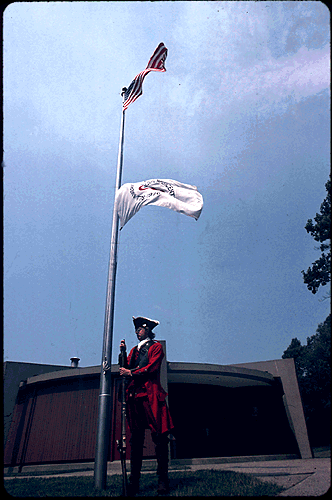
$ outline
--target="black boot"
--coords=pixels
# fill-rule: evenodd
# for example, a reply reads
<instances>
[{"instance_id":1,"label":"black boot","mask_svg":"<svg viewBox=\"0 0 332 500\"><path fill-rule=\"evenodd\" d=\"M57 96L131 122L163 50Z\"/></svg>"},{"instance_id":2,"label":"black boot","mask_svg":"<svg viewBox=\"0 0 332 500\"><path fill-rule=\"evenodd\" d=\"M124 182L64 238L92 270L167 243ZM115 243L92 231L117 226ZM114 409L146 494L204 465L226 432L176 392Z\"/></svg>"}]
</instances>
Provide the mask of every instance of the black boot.
<instances>
[{"instance_id":1,"label":"black boot","mask_svg":"<svg viewBox=\"0 0 332 500\"><path fill-rule=\"evenodd\" d=\"M131 466L131 474L129 479L128 490L128 496L134 496L138 493L139 489L139 483L142 464L143 454L143 448L145 432L143 428L143 431L139 431L133 432L130 440L131 448L131 454L130 458Z\"/></svg>"},{"instance_id":2,"label":"black boot","mask_svg":"<svg viewBox=\"0 0 332 500\"><path fill-rule=\"evenodd\" d=\"M128 484L128 496L135 496L138 494L139 490L139 477L137 478L130 476Z\"/></svg>"},{"instance_id":3,"label":"black boot","mask_svg":"<svg viewBox=\"0 0 332 500\"><path fill-rule=\"evenodd\" d=\"M158 481L157 494L160 495L168 494L169 492L169 485L168 476L159 476Z\"/></svg>"},{"instance_id":4,"label":"black boot","mask_svg":"<svg viewBox=\"0 0 332 500\"><path fill-rule=\"evenodd\" d=\"M154 435L153 439L156 445L155 450L156 448L157 467L158 483L157 494L161 495L169 492L168 467L168 439L167 435Z\"/></svg>"}]
</instances>

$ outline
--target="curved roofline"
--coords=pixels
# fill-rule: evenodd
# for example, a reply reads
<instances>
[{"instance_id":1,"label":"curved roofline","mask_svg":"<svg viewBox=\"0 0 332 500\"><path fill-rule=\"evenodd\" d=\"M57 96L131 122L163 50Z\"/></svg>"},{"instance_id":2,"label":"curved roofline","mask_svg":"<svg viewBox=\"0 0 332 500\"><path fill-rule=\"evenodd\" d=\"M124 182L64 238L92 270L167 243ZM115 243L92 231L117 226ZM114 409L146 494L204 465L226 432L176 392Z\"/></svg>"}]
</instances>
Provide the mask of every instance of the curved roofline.
<instances>
[{"instance_id":1,"label":"curved roofline","mask_svg":"<svg viewBox=\"0 0 332 500\"><path fill-rule=\"evenodd\" d=\"M238 367L231 365L222 365L203 363L176 363L172 362L168 364L168 383L189 383L213 385L218 385L226 387L263 386L271 386L274 382L274 376L268 372L255 369Z\"/></svg>"},{"instance_id":2,"label":"curved roofline","mask_svg":"<svg viewBox=\"0 0 332 500\"><path fill-rule=\"evenodd\" d=\"M262 386L271 386L274 382L274 376L268 372L255 369L239 367L232 365L223 365L204 363L174 362L167 362L167 378L169 384L176 383L185 383L215 385L227 387ZM94 366L83 368L77 367L43 374L28 378L26 383L21 383L21 386L48 382L76 377L87 377L99 374L101 370L101 366ZM112 375L118 375L118 365L114 363L111 367Z\"/></svg>"}]
</instances>

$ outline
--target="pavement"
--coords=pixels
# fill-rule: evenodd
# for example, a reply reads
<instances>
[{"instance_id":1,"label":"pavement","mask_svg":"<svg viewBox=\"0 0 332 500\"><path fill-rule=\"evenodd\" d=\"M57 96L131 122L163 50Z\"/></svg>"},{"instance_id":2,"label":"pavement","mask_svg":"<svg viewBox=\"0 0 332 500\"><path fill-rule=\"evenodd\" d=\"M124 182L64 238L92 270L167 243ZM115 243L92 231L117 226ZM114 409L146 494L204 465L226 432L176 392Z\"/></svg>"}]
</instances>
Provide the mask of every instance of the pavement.
<instances>
[{"instance_id":1,"label":"pavement","mask_svg":"<svg viewBox=\"0 0 332 500\"><path fill-rule=\"evenodd\" d=\"M331 458L316 458L314 459L305 459L277 460L253 462L247 462L231 464L211 464L209 469L218 470L228 470L250 474L263 481L267 481L275 483L286 489L277 496L320 496L325 494L331 487ZM203 465L193 465L189 470L201 470L207 467Z\"/></svg>"},{"instance_id":2,"label":"pavement","mask_svg":"<svg viewBox=\"0 0 332 500\"><path fill-rule=\"evenodd\" d=\"M303 459L272 459L264 460L264 457L258 460L247 460L250 458L245 456L245 461L242 461L240 456L237 461L230 461L224 462L222 459L218 464L218 459L181 461L172 461L170 465L170 472L174 471L219 470L239 472L250 474L258 478L263 481L273 482L285 488L278 496L303 497L321 496L327 493L331 486L331 458L322 454L321 458ZM82 463L82 470L71 471L61 470L57 472L54 469L52 474L47 474L45 469L42 474L44 477L94 476L93 464L90 464L91 468L86 471L88 464L85 464L85 471ZM34 474L32 470L24 470L19 474L15 474L15 471L5 471L4 480L9 480L15 477L27 478L33 475L40 476L40 471ZM107 475L117 474L121 474L121 466L119 462L113 462L108 464ZM143 474L155 472L155 461L144 461Z\"/></svg>"}]
</instances>

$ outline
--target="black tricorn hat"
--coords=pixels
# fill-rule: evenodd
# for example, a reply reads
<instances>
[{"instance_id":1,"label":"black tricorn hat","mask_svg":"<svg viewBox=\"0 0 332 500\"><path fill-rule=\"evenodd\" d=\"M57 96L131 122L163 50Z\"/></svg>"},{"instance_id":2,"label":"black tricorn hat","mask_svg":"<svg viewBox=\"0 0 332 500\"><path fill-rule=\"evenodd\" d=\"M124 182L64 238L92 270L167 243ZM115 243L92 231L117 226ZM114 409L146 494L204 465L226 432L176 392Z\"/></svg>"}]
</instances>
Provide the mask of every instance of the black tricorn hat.
<instances>
[{"instance_id":1,"label":"black tricorn hat","mask_svg":"<svg viewBox=\"0 0 332 500\"><path fill-rule=\"evenodd\" d=\"M144 327L147 326L149 327L151 331L158 325L160 324L159 321L150 319L145 317L133 317L133 321L135 328L136 329L140 327Z\"/></svg>"}]
</instances>

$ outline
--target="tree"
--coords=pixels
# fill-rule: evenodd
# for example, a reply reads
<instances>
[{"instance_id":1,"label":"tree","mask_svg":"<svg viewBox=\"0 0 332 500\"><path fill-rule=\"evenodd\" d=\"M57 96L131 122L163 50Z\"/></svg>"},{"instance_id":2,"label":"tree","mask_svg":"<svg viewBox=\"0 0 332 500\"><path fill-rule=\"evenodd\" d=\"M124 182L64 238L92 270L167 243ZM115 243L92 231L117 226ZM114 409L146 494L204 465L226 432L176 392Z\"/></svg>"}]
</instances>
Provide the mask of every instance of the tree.
<instances>
[{"instance_id":1,"label":"tree","mask_svg":"<svg viewBox=\"0 0 332 500\"><path fill-rule=\"evenodd\" d=\"M308 337L306 347L296 338L292 339L291 344L283 353L282 358L293 358L296 371L310 440L313 446L330 443L330 429L331 417L330 412L331 400L331 316L330 314L323 323L318 325L315 335ZM331 176L325 185L327 195L320 207L320 214L316 213L315 223L309 218L305 227L306 231L312 235L316 242L320 242L321 255L306 272L302 270L304 282L314 295L321 285L326 285L330 280L331 248Z\"/></svg>"},{"instance_id":2,"label":"tree","mask_svg":"<svg viewBox=\"0 0 332 500\"><path fill-rule=\"evenodd\" d=\"M320 207L320 214L316 213L316 217L314 219L315 223L313 223L312 219L309 219L305 227L306 231L311 234L316 241L321 243L320 248L322 255L313 263L312 267L309 267L306 272L302 270L304 282L309 290L314 294L316 293L320 285L325 286L330 280L331 252L331 243L324 243L328 240L331 240L331 176L325 185L327 191L327 195ZM325 253L326 249L329 252Z\"/></svg>"},{"instance_id":3,"label":"tree","mask_svg":"<svg viewBox=\"0 0 332 500\"><path fill-rule=\"evenodd\" d=\"M294 360L308 431L310 440L313 446L317 446L329 443L331 394L331 315L329 315L323 323L318 325L316 332L313 336L307 338L307 344L303 346L297 338L292 339L291 343L288 348L284 351L282 358L293 358Z\"/></svg>"},{"instance_id":4,"label":"tree","mask_svg":"<svg viewBox=\"0 0 332 500\"><path fill-rule=\"evenodd\" d=\"M305 346L302 346L301 341L294 337L289 346L284 352L282 356L283 359L288 358L294 358L295 367L298 379L300 380L304 374L306 369L303 363L303 351L305 348Z\"/></svg>"}]
</instances>

